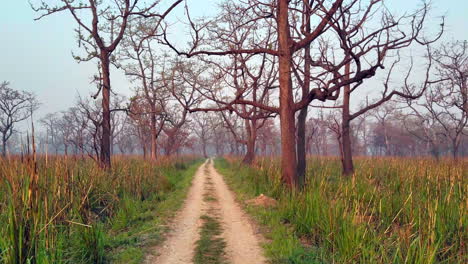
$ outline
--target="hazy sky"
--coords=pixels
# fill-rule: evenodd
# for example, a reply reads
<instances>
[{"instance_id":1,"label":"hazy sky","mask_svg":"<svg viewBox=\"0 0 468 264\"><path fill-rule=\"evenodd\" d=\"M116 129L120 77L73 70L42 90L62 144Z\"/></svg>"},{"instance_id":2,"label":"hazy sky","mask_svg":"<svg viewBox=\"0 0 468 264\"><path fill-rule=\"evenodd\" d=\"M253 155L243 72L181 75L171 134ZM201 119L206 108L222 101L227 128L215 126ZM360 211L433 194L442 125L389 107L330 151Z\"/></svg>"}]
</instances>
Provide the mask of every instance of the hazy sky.
<instances>
[{"instance_id":1,"label":"hazy sky","mask_svg":"<svg viewBox=\"0 0 468 264\"><path fill-rule=\"evenodd\" d=\"M0 11L0 82L6 80L10 82L12 88L31 91L37 95L42 105L36 117L40 117L49 112L65 110L73 104L78 93L85 96L96 89L89 81L95 72L95 63L91 62L77 64L70 53L79 51L74 34L75 23L68 13L53 15L39 21L32 20L38 15L31 10L28 0L2 0ZM440 15L447 15L445 40L460 39L468 39L468 0L433 0L434 13ZM111 75L112 87L117 93L130 94L130 85L120 71L112 71ZM213 10L217 1L213 0L188 0L191 10L196 14L206 14ZM393 10L405 11L408 6L415 6L420 0L387 0L387 6Z\"/></svg>"}]
</instances>

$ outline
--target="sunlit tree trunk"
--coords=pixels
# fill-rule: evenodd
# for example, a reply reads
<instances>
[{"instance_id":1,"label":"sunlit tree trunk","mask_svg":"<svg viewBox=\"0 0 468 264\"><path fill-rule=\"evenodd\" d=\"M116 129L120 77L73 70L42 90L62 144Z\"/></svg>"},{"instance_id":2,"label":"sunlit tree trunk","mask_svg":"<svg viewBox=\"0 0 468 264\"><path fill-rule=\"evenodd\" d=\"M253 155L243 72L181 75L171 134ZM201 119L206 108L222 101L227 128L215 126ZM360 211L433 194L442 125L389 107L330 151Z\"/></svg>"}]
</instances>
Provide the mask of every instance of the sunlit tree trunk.
<instances>
[{"instance_id":1,"label":"sunlit tree trunk","mask_svg":"<svg viewBox=\"0 0 468 264\"><path fill-rule=\"evenodd\" d=\"M279 0L277 8L277 17L279 61L279 74L280 96L280 128L281 132L282 180L288 185L292 187L297 185L297 167L295 141L295 118L293 105L294 101L292 90L291 68L292 60L292 51L290 46L291 40L289 29L288 12L288 0Z\"/></svg>"}]
</instances>

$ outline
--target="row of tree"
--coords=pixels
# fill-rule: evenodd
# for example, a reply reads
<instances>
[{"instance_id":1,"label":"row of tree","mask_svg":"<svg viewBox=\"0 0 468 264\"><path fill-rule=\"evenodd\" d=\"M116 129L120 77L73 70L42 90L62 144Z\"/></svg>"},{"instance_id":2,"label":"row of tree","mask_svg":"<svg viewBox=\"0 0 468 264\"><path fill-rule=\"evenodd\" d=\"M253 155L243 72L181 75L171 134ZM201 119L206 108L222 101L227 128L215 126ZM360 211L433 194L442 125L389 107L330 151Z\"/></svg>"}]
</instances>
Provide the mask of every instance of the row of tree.
<instances>
[{"instance_id":1,"label":"row of tree","mask_svg":"<svg viewBox=\"0 0 468 264\"><path fill-rule=\"evenodd\" d=\"M216 16L198 19L191 18L189 5L185 3L186 24L189 37L175 43L173 23L167 21L170 13L184 2L180 0L161 5L160 1L117 0L110 1L80 0L76 1L60 0L54 6L42 1L32 8L41 14L39 18L63 11L69 12L78 25L77 34L79 43L85 52L84 56L73 56L79 61L97 60L99 69L95 79L101 98L99 115L86 114L95 124L94 131L101 136L93 148L103 167L109 167L112 144L112 112L125 111L147 129L143 133L150 136L152 158L156 157L161 132L174 144L178 144L189 112L218 112L234 141L245 146L247 154L244 161L249 164L257 151L256 142L261 130L275 117L279 117L279 132L282 163L282 180L290 186L303 186L306 168L307 138L311 128L307 124L309 108L315 102L335 102L333 106L317 105L323 108L332 107L335 125L329 130L338 135L344 175L353 173L353 123L390 100L398 100L408 118L401 122L405 125L418 124L418 130L411 133L438 151L440 138L450 139L453 153L457 152L466 129L467 97L467 67L466 42L457 42L434 49L433 45L441 37L444 27L443 17L436 33L432 25L432 35L425 34L430 7L423 2L416 10L399 15L385 7L384 0L321 0L295 1L285 0L265 1L251 0L239 2L227 1L221 3ZM135 94L124 107L111 107L111 90L110 73L111 65L122 68L135 86ZM379 96L365 101L361 108L354 109L356 98L369 83ZM207 134L206 123L210 116L201 114L191 122L200 123L201 134ZM424 52L413 66L413 58L403 55L409 48ZM383 85L376 85L368 80L379 74L384 77ZM388 134L384 137L388 148Z\"/></svg>"},{"instance_id":2,"label":"row of tree","mask_svg":"<svg viewBox=\"0 0 468 264\"><path fill-rule=\"evenodd\" d=\"M226 115L222 112L208 114L200 113L188 115L182 125L179 121L179 128L175 134L171 121L161 128L156 145L156 152L152 153L150 118L143 116L117 111L111 114L112 129L111 134L111 153L129 155L137 154L153 160L154 155L177 155L183 153L200 153L204 156L244 155L244 162L249 163L257 156L277 156L281 153L278 127L273 119L261 119L262 125L257 128L253 137L254 151L249 150L248 139L252 137L251 130L243 120L235 115ZM449 119L443 119L446 123L429 126L423 124L434 124L438 120L428 120L428 115L421 119L422 115L411 115L395 102L389 102L384 106L359 117L351 126L352 154L362 156L432 156L436 158L449 155L456 157L468 155L468 135L461 133L457 142L444 129L455 123ZM39 153L89 156L97 161L100 150L99 101L85 100L79 97L75 106L65 111L48 114L40 120L41 130L36 135ZM342 156L341 127L338 110L317 109L310 112L311 117L306 121L305 150L307 155L322 156ZM19 133L12 133L18 130L13 126L4 145L8 145L11 152L21 153L22 142L26 144L27 138ZM124 97L115 97L119 100L113 105L114 109L121 108L126 101ZM22 117L17 113L12 119L17 120ZM24 111L25 115L30 116L29 111ZM2 148L5 154L7 148Z\"/></svg>"}]
</instances>

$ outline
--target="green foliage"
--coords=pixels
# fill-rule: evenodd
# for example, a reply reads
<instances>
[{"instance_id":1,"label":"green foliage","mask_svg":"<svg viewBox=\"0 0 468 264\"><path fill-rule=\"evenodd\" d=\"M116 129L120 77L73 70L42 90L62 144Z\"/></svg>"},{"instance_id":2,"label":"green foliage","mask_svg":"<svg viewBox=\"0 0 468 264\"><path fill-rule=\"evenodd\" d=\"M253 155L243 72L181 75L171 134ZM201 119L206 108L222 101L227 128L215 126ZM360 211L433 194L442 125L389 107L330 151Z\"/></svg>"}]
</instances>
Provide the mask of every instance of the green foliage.
<instances>
[{"instance_id":1,"label":"green foliage","mask_svg":"<svg viewBox=\"0 0 468 264\"><path fill-rule=\"evenodd\" d=\"M252 215L269 230L266 235L272 242L265 245L267 253L274 263L465 263L468 259L466 246L468 225L466 194L468 179L463 161L458 163L447 160L436 163L432 160L424 159L361 158L356 160L356 173L351 177L342 177L339 159L310 159L306 187L301 191L290 191L278 184L279 174L279 162L275 160L260 160L255 167L243 167L238 161L216 160L215 164L218 170L226 176L229 183L244 201L262 193L278 200L278 207L271 209L247 208Z\"/></svg>"}]
</instances>

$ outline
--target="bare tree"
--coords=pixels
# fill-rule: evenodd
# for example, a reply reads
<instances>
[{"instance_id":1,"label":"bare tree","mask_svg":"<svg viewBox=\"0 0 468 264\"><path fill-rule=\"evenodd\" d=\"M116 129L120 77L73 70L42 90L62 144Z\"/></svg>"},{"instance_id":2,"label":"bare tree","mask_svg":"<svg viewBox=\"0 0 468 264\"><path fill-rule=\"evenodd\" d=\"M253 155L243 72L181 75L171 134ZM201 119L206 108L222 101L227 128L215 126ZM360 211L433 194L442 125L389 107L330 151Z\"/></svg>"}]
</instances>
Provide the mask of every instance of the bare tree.
<instances>
[{"instance_id":1,"label":"bare tree","mask_svg":"<svg viewBox=\"0 0 468 264\"><path fill-rule=\"evenodd\" d=\"M310 154L314 153L318 155L324 156L328 156L328 137L329 133L328 129L328 123L325 117L323 109L321 107L317 117L311 117L306 123L307 128L305 131L306 139L305 137L306 147L306 152ZM313 149L315 145L315 150Z\"/></svg>"},{"instance_id":2,"label":"bare tree","mask_svg":"<svg viewBox=\"0 0 468 264\"><path fill-rule=\"evenodd\" d=\"M93 59L98 59L100 68L99 75L95 77L98 84L98 91L94 98L102 91L102 124L100 154L100 162L103 167L110 168L111 164L111 120L110 97L111 91L110 68L113 59L112 54L117 48L123 38L127 28L129 20L133 17L144 17L158 19L150 31L155 33L158 29L161 21L183 0L174 1L164 13L156 13L155 9L158 5L160 1L155 1L147 6L142 5L143 2L138 0L118 0L110 2L91 0L79 0L75 1L65 0L61 0L55 5L49 5L45 1L41 0L38 6L31 4L32 9L40 14L37 20L50 15L61 12L69 12L78 25L77 34L79 46L83 46L85 53L85 57L73 56L78 61L89 61Z\"/></svg>"},{"instance_id":3,"label":"bare tree","mask_svg":"<svg viewBox=\"0 0 468 264\"><path fill-rule=\"evenodd\" d=\"M314 100L336 100L337 94L344 86L360 82L375 75L376 71L383 66L384 59L391 52L418 42L424 42L420 39L428 9L427 4L410 14L397 17L385 8L382 1L377 0L368 2L339 0L335 1L308 1L309 8L302 8L303 2L299 1L278 0L267 3L251 0L244 3L236 3L227 13L242 21L242 27L231 29L227 28L223 31L217 30L224 25L215 20L212 24L207 23L197 24L189 18L194 34L193 46L186 51L182 51L168 40L167 34L165 34L165 43L180 55L191 56L213 55L222 56L233 54L267 54L278 57L279 87L279 105L263 104L246 99L240 94L235 95L229 105L246 104L258 107L263 110L279 114L280 118L282 162L282 180L291 187L300 185L297 172L297 165L295 114ZM336 51L331 53L318 53L319 59L312 58L311 67L321 67L322 71L312 74L309 79L303 77L302 82L317 81L316 87L308 91L299 101L295 100L292 71L294 58L310 44L317 43L327 37L336 39L338 35L339 47L346 54L340 60L336 55ZM224 46L208 47L205 35L217 40L221 37L228 38L234 33L261 28L262 24L272 25L273 31L265 30L255 33L256 39L242 47ZM356 66L355 71L345 78L339 71L352 61ZM216 35L203 34L215 23ZM353 20L349 27L342 27L341 21ZM357 38L352 42L347 42L347 35ZM303 30L309 22L311 31ZM265 37L270 32L274 38ZM368 25L370 30L361 30Z\"/></svg>"},{"instance_id":4,"label":"bare tree","mask_svg":"<svg viewBox=\"0 0 468 264\"><path fill-rule=\"evenodd\" d=\"M156 53L155 47L157 39L151 29L153 21L145 21L141 19L137 19L131 22L127 35L124 39L123 46L125 47L121 52L121 58L124 64L123 67L127 76L129 76L130 80L138 85L137 92L137 96L146 101L146 103L140 102L140 107L137 108L139 112L132 108L133 114L148 115L151 137L150 159L155 160L157 156L158 137L166 124L166 118L168 114L165 110L167 102L170 98L170 91L166 86L162 78L162 73L165 69L163 63L167 58Z\"/></svg>"},{"instance_id":5,"label":"bare tree","mask_svg":"<svg viewBox=\"0 0 468 264\"><path fill-rule=\"evenodd\" d=\"M208 106L196 108L190 108L190 111L212 111L221 112L221 116L224 121L226 127L237 142L246 146L246 152L242 162L249 165L254 161L256 149L257 131L264 125L267 118L275 117L276 113L263 110L258 107L245 104L235 105L230 104L230 98L225 96L227 90L233 90L233 94L242 94L243 97L257 103L266 104L270 98L271 92L274 89L276 80L275 62L267 60L266 53L260 56L256 56L252 54L232 54L226 58L230 59L220 62L213 60L207 60L208 63L215 66L212 73L212 78L217 81L211 86L206 85L198 88L197 92L210 101L215 102L216 106L212 107ZM229 45L236 45L240 47L245 40L236 34L228 40L223 40ZM238 131L230 116L233 113L243 120L243 131ZM229 114L225 111L228 110Z\"/></svg>"},{"instance_id":6,"label":"bare tree","mask_svg":"<svg viewBox=\"0 0 468 264\"><path fill-rule=\"evenodd\" d=\"M62 143L60 139L59 132L59 117L60 119L59 113L49 113L41 119L40 122L44 127L45 125L46 130L45 141L46 147L47 149L49 145L54 147L55 154L58 154L61 143Z\"/></svg>"},{"instance_id":7,"label":"bare tree","mask_svg":"<svg viewBox=\"0 0 468 264\"><path fill-rule=\"evenodd\" d=\"M121 154L134 154L134 152L137 148L139 139L138 139L136 131L137 128L135 126L131 118L126 118L125 121L122 126L121 132L116 135L115 140L115 144L117 145L118 149Z\"/></svg>"},{"instance_id":8,"label":"bare tree","mask_svg":"<svg viewBox=\"0 0 468 264\"><path fill-rule=\"evenodd\" d=\"M152 106L148 104L148 101L142 96L137 95L130 98L130 107L131 111L129 112L131 120L132 125L135 129L134 133L139 140L141 149L142 149L144 158L148 157L147 156L148 150L148 141L150 144L150 151L154 146L154 150L157 151L156 145L152 145L152 140L157 139L161 133L165 121L164 117L161 119L155 121L159 121L155 131L150 131L153 129L151 123L151 117L154 112L151 111Z\"/></svg>"},{"instance_id":9,"label":"bare tree","mask_svg":"<svg viewBox=\"0 0 468 264\"><path fill-rule=\"evenodd\" d=\"M5 156L7 151L7 143L10 138L15 130L15 124L24 120L28 118L32 115L33 111L37 109L38 103L34 94L25 91L21 91L15 90L9 87L10 83L5 81L0 84L0 132L2 135L2 155Z\"/></svg>"},{"instance_id":10,"label":"bare tree","mask_svg":"<svg viewBox=\"0 0 468 264\"><path fill-rule=\"evenodd\" d=\"M428 63L425 72L425 78L417 91L416 89L416 85L409 82L410 75L412 71L412 64L405 77L401 88L391 88L390 80L392 76L393 70L399 61L399 58L394 61L389 70L383 85L384 88L380 98L371 102L368 101L354 112L351 112L350 107L352 93L364 82L359 82L352 89L350 85L344 86L343 93L343 101L340 107L341 111L341 139L340 143L342 144L341 148L343 155L342 163L343 175L351 175L354 171L354 167L352 158L353 152L353 143L351 139L353 134L351 123L353 120L368 112L381 106L390 100L394 97L404 98L407 100L414 100L423 95L429 85L439 82L441 80L429 80L431 67L432 63L431 56L428 52ZM345 68L345 80L350 72L350 66L348 63ZM383 112L375 111L376 118L380 120L386 116L379 116ZM384 111L385 115L389 114L394 107L390 106L384 108L390 111Z\"/></svg>"},{"instance_id":11,"label":"bare tree","mask_svg":"<svg viewBox=\"0 0 468 264\"><path fill-rule=\"evenodd\" d=\"M164 106L164 112L167 113L167 126L163 127L163 131L167 137L166 144L166 155L170 155L174 150L178 149L181 145L176 139L186 132L183 129L184 125L188 122L189 109L197 107L204 99L196 92L200 87L209 86L208 80L204 75L206 68L196 63L185 62L176 59L171 66L170 74L161 73L163 81L166 88L172 95L171 100L167 100Z\"/></svg>"},{"instance_id":12,"label":"bare tree","mask_svg":"<svg viewBox=\"0 0 468 264\"><path fill-rule=\"evenodd\" d=\"M451 43L446 43L435 49L432 53L436 66L436 75L442 81L434 85L432 85L421 99L416 101L404 101L409 110L409 114L403 117L403 124L411 134L430 145L431 153L437 158L442 151L441 147L444 141L449 142L451 151L453 158L457 158L458 151L464 134L467 135L468 113L468 46L467 41L456 41Z\"/></svg>"},{"instance_id":13,"label":"bare tree","mask_svg":"<svg viewBox=\"0 0 468 264\"><path fill-rule=\"evenodd\" d=\"M195 126L193 126L193 131L194 133L197 137L199 141L203 156L206 158L208 157L208 152L207 150L209 142L212 137L212 135L210 125L210 119L213 117L209 114L195 113L193 118Z\"/></svg>"},{"instance_id":14,"label":"bare tree","mask_svg":"<svg viewBox=\"0 0 468 264\"><path fill-rule=\"evenodd\" d=\"M442 46L434 52L434 59L437 64L437 73L439 77L445 81L433 87L426 96L426 101L424 107L443 129L443 135L450 141L453 159L456 159L463 134L468 134L467 126L468 122L468 44L466 40L446 44Z\"/></svg>"}]
</instances>

